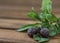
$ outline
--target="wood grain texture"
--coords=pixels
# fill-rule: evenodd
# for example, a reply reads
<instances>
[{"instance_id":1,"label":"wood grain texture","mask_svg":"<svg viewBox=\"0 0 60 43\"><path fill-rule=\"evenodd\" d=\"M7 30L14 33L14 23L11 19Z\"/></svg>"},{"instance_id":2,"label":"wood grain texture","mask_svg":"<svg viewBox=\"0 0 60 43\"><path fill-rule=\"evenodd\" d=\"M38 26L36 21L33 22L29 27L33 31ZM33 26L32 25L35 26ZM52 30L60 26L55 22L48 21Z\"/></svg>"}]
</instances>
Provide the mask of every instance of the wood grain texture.
<instances>
[{"instance_id":1,"label":"wood grain texture","mask_svg":"<svg viewBox=\"0 0 60 43\"><path fill-rule=\"evenodd\" d=\"M20 33L15 31L9 30L4 30L0 29L0 42L6 42L10 43L8 42L13 43L37 43L35 41L28 37L29 36L25 33L20 32L22 33Z\"/></svg>"},{"instance_id":2,"label":"wood grain texture","mask_svg":"<svg viewBox=\"0 0 60 43\"><path fill-rule=\"evenodd\" d=\"M7 43L39 43L37 42L32 39L28 37L27 33L19 32L18 32L11 30L0 29L0 42ZM55 36L53 39L52 37L48 43L60 43L59 39L60 41L60 34L59 36ZM3 35L3 33L4 33L4 34Z\"/></svg>"},{"instance_id":3,"label":"wood grain texture","mask_svg":"<svg viewBox=\"0 0 60 43\"><path fill-rule=\"evenodd\" d=\"M38 21L34 22L36 21L24 20L19 20L7 19L0 19L0 28L8 29L12 29L13 30L18 29L21 25L32 24L37 22Z\"/></svg>"},{"instance_id":4,"label":"wood grain texture","mask_svg":"<svg viewBox=\"0 0 60 43\"><path fill-rule=\"evenodd\" d=\"M20 19L21 18L26 19L30 19L27 17L27 13L32 10L31 9L32 6L36 8L34 9L38 12L40 12L41 2L41 0L24 0L26 1L22 0L0 0L0 18L13 18L17 19L15 18ZM52 0L53 2L53 10L55 14L59 17L60 17L59 15L60 13L60 1L58 0Z\"/></svg>"}]
</instances>

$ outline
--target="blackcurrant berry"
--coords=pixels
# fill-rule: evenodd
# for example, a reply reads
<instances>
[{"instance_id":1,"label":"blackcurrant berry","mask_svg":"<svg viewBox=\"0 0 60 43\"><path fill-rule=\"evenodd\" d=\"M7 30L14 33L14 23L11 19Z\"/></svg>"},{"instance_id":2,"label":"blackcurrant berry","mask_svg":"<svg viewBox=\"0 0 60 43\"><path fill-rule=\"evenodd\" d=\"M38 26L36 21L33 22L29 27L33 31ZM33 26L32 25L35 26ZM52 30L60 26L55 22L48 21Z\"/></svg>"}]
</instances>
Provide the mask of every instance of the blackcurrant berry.
<instances>
[{"instance_id":1,"label":"blackcurrant berry","mask_svg":"<svg viewBox=\"0 0 60 43\"><path fill-rule=\"evenodd\" d=\"M36 29L34 28L30 28L32 29L28 29L27 34L28 32L28 36L33 37L34 34L36 34Z\"/></svg>"},{"instance_id":2,"label":"blackcurrant berry","mask_svg":"<svg viewBox=\"0 0 60 43\"><path fill-rule=\"evenodd\" d=\"M48 37L49 35L49 30L46 28L42 28L40 31L40 35L43 37Z\"/></svg>"}]
</instances>

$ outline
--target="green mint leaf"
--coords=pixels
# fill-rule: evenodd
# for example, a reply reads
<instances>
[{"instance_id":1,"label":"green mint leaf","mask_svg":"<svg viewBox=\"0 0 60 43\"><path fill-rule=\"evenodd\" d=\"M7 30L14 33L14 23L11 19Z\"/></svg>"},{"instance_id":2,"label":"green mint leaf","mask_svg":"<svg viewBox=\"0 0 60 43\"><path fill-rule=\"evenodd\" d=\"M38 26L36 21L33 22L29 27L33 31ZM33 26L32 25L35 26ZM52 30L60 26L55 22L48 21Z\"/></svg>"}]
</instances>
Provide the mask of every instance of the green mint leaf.
<instances>
[{"instance_id":1,"label":"green mint leaf","mask_svg":"<svg viewBox=\"0 0 60 43\"><path fill-rule=\"evenodd\" d=\"M51 13L52 14L44 13L42 12L39 16L39 17L41 20L42 21L46 22L45 21L47 20L49 22L56 22L57 21L57 17Z\"/></svg>"},{"instance_id":2,"label":"green mint leaf","mask_svg":"<svg viewBox=\"0 0 60 43\"><path fill-rule=\"evenodd\" d=\"M25 31L30 28L32 28L32 26L28 26L28 27L21 28L17 30L17 32L21 32Z\"/></svg>"},{"instance_id":3,"label":"green mint leaf","mask_svg":"<svg viewBox=\"0 0 60 43\"><path fill-rule=\"evenodd\" d=\"M28 17L34 20L39 20L40 22L39 14L35 11L33 7L32 6L32 11L28 13Z\"/></svg>"},{"instance_id":4,"label":"green mint leaf","mask_svg":"<svg viewBox=\"0 0 60 43\"><path fill-rule=\"evenodd\" d=\"M50 41L49 40L49 38L40 38L40 40L38 42L42 43Z\"/></svg>"},{"instance_id":5,"label":"green mint leaf","mask_svg":"<svg viewBox=\"0 0 60 43\"><path fill-rule=\"evenodd\" d=\"M48 28L50 26L48 22L46 21L47 22L42 22L41 27L44 28Z\"/></svg>"},{"instance_id":6,"label":"green mint leaf","mask_svg":"<svg viewBox=\"0 0 60 43\"><path fill-rule=\"evenodd\" d=\"M26 29L34 28L40 26L40 24L38 23L34 23L36 24L30 24L19 27L21 28L16 31L20 32L28 30Z\"/></svg>"},{"instance_id":7,"label":"green mint leaf","mask_svg":"<svg viewBox=\"0 0 60 43\"><path fill-rule=\"evenodd\" d=\"M59 25L60 28L60 18L58 18L57 20L57 24Z\"/></svg>"},{"instance_id":8,"label":"green mint leaf","mask_svg":"<svg viewBox=\"0 0 60 43\"><path fill-rule=\"evenodd\" d=\"M57 29L57 34L60 34L60 22L57 22L55 25Z\"/></svg>"},{"instance_id":9,"label":"green mint leaf","mask_svg":"<svg viewBox=\"0 0 60 43\"><path fill-rule=\"evenodd\" d=\"M49 35L50 37L51 35L51 37L56 35L56 32L52 31L51 31Z\"/></svg>"},{"instance_id":10,"label":"green mint leaf","mask_svg":"<svg viewBox=\"0 0 60 43\"><path fill-rule=\"evenodd\" d=\"M40 20L44 22L45 22L46 18L45 19L45 14L41 13L39 15Z\"/></svg>"},{"instance_id":11,"label":"green mint leaf","mask_svg":"<svg viewBox=\"0 0 60 43\"><path fill-rule=\"evenodd\" d=\"M36 35L34 35L33 38L34 40L39 41L40 40L40 36Z\"/></svg>"},{"instance_id":12,"label":"green mint leaf","mask_svg":"<svg viewBox=\"0 0 60 43\"><path fill-rule=\"evenodd\" d=\"M50 32L49 36L55 36L57 33L57 29L55 25L50 25L49 28Z\"/></svg>"},{"instance_id":13,"label":"green mint leaf","mask_svg":"<svg viewBox=\"0 0 60 43\"><path fill-rule=\"evenodd\" d=\"M53 22L57 21L57 17L55 15L51 14L46 14L45 18L46 16L46 18L49 22Z\"/></svg>"},{"instance_id":14,"label":"green mint leaf","mask_svg":"<svg viewBox=\"0 0 60 43\"><path fill-rule=\"evenodd\" d=\"M39 42L40 43L46 42L49 41L49 38L42 38L42 37L38 35L34 35L33 38L35 40Z\"/></svg>"}]
</instances>

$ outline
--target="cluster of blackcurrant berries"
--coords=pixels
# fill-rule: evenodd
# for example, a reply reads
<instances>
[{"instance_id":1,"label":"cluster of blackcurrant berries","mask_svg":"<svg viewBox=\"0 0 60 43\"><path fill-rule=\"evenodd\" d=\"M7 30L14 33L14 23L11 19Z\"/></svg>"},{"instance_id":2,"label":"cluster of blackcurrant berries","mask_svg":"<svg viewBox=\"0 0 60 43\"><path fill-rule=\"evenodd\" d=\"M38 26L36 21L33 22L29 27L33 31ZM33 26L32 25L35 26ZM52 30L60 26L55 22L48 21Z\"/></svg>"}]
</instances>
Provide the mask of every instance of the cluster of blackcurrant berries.
<instances>
[{"instance_id":1,"label":"cluster of blackcurrant berries","mask_svg":"<svg viewBox=\"0 0 60 43\"><path fill-rule=\"evenodd\" d=\"M33 35L38 34L43 37L45 37L45 38L49 36L49 32L50 33L48 28L43 28L37 27L39 28L32 28L28 29L27 34L28 32L28 36L33 37Z\"/></svg>"}]
</instances>

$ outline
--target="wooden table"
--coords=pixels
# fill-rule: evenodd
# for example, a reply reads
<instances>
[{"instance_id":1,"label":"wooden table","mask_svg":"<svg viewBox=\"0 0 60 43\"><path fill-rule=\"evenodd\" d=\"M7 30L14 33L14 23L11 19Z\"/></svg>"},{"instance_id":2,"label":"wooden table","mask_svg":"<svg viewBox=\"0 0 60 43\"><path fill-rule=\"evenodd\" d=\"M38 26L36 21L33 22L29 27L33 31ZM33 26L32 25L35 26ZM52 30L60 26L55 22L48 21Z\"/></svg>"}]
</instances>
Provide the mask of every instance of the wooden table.
<instances>
[{"instance_id":1,"label":"wooden table","mask_svg":"<svg viewBox=\"0 0 60 43\"><path fill-rule=\"evenodd\" d=\"M27 33L20 32L16 32L16 28L17 29L22 25L27 24L36 23L36 22L27 17L27 13L30 11L32 6L36 8L35 9L39 14L41 5L41 0L0 0L0 43L38 43L32 39L28 37ZM60 1L58 0L52 0L53 2L53 11L57 17L60 17ZM54 37L47 43L60 43L60 36L59 35Z\"/></svg>"},{"instance_id":2,"label":"wooden table","mask_svg":"<svg viewBox=\"0 0 60 43\"><path fill-rule=\"evenodd\" d=\"M16 32L16 28L17 30L20 25L21 24L25 24L23 23L28 24L35 23L35 21L25 20L17 20L5 19L0 19L0 28L1 26L0 31L0 42L9 43L38 43L36 42L32 39L28 37L27 33L21 32ZM60 43L59 39L60 41L60 36L56 36L52 38L48 43ZM3 21L4 21L4 22L3 23ZM5 27L5 28L4 29L4 27Z\"/></svg>"}]
</instances>

